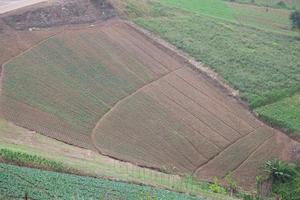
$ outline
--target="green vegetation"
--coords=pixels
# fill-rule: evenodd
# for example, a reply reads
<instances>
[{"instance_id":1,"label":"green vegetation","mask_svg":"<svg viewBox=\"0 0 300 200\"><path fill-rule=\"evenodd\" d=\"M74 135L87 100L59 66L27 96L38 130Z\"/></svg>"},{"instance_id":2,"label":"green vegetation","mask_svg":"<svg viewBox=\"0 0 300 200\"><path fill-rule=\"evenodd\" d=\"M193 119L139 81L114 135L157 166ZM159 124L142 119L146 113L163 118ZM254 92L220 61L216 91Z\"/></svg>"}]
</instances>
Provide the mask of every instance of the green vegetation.
<instances>
[{"instance_id":1,"label":"green vegetation","mask_svg":"<svg viewBox=\"0 0 300 200\"><path fill-rule=\"evenodd\" d=\"M184 8L180 9L179 3L176 10L172 4L168 6L165 0L163 3L156 3L148 4L148 11L151 7L153 13L157 10L163 10L163 15L159 16L150 14L148 15L152 17L140 17L132 19L137 24L159 35L164 39L168 41L210 67L225 78L227 82L240 92L241 97L246 100L253 109L277 102L292 96L300 90L300 42L295 36L297 35L295 31L293 36L279 33L271 32L235 23L206 15L195 14L195 11L188 11L185 5L180 5ZM295 113L282 113L282 115L291 115L285 119L290 118L297 119ZM289 122L285 121L285 124L289 123L296 123L294 126L299 126L295 119L293 122ZM294 98L294 105L298 104L299 99ZM288 20L288 14L285 20ZM277 121L274 117L272 120Z\"/></svg>"},{"instance_id":2,"label":"green vegetation","mask_svg":"<svg viewBox=\"0 0 300 200\"><path fill-rule=\"evenodd\" d=\"M295 34L291 29L289 17L291 11L286 9L277 9L269 8L267 12L265 7L259 7L255 5L244 4L234 3L229 3L228 1L227 6L230 7L234 16L239 23L264 30L280 33L288 35L295 35Z\"/></svg>"},{"instance_id":3,"label":"green vegetation","mask_svg":"<svg viewBox=\"0 0 300 200\"><path fill-rule=\"evenodd\" d=\"M196 14L206 15L218 18L226 19L228 20L235 21L235 19L230 8L228 8L222 0L191 0L187 1L183 0L161 0L160 2L164 5L171 6L173 7L182 9L193 12Z\"/></svg>"},{"instance_id":4,"label":"green vegetation","mask_svg":"<svg viewBox=\"0 0 300 200\"><path fill-rule=\"evenodd\" d=\"M226 0L224 1L235 2L249 4L254 4L260 6L270 7L277 8L282 8L295 9L300 8L300 1L298 0Z\"/></svg>"},{"instance_id":5,"label":"green vegetation","mask_svg":"<svg viewBox=\"0 0 300 200\"><path fill-rule=\"evenodd\" d=\"M39 156L28 154L23 152L13 151L9 149L3 148L1 149L0 150L0 158L6 162L9 163L24 166L36 167L44 169L48 169L52 171L55 171L60 172L65 171L65 170L62 163L47 159Z\"/></svg>"},{"instance_id":6,"label":"green vegetation","mask_svg":"<svg viewBox=\"0 0 300 200\"><path fill-rule=\"evenodd\" d=\"M0 143L1 149L5 149L6 154L21 155L25 155L25 157L29 157L32 159L26 159L22 158L23 162L7 162L10 160L18 160L17 156L8 156L14 158L4 160L0 155L0 161L2 161L13 164L18 164L22 166L28 166L36 168L40 168L52 171L60 171L49 167L49 164L44 164L45 168L37 163L58 163L60 169L62 168L64 172L100 178L109 178L113 180L118 180L130 183L139 183L149 185L160 188L166 188L170 190L196 195L210 199L221 200L235 199L236 198L231 198L226 194L217 194L210 190L210 184L196 180L191 176L183 176L181 177L167 174L125 163L108 159L97 153L75 147L45 136L31 133L24 129L16 126L0 118ZM34 162L36 164L34 165L27 162L33 160L39 160ZM27 138L23 141L19 141L21 138Z\"/></svg>"},{"instance_id":7,"label":"green vegetation","mask_svg":"<svg viewBox=\"0 0 300 200\"><path fill-rule=\"evenodd\" d=\"M92 178L45 171L34 169L18 167L4 164L0 164L0 193L6 197L21 198L27 194L28 198L33 199L125 199L131 200L133 199L142 200L151 199L190 200L195 200L200 198L193 197L186 195L146 186L142 186L138 185Z\"/></svg>"},{"instance_id":8,"label":"green vegetation","mask_svg":"<svg viewBox=\"0 0 300 200\"><path fill-rule=\"evenodd\" d=\"M299 200L300 194L300 164L295 165L293 164L288 164L282 161L278 160L270 160L272 161L267 161L264 168L268 174L266 175L268 175L267 179L272 183L272 193L280 196L282 200Z\"/></svg>"},{"instance_id":9,"label":"green vegetation","mask_svg":"<svg viewBox=\"0 0 300 200\"><path fill-rule=\"evenodd\" d=\"M299 94L294 95L294 96L283 99L272 104L267 105L256 109L254 110L257 112L265 119L272 124L277 126L284 127L288 128L288 131L293 134L300 133L300 94Z\"/></svg>"}]
</instances>

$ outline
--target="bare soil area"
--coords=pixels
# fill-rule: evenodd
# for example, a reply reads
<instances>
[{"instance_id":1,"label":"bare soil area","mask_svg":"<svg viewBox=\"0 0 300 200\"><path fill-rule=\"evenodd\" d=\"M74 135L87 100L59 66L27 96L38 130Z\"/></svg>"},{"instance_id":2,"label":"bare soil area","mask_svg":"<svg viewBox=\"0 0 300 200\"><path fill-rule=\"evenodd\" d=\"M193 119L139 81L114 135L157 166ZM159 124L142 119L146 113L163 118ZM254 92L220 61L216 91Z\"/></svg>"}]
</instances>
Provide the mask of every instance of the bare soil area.
<instances>
[{"instance_id":1,"label":"bare soil area","mask_svg":"<svg viewBox=\"0 0 300 200\"><path fill-rule=\"evenodd\" d=\"M105 20L115 16L116 14L113 8L110 3L105 0L51 0L42 3L31 6L4 14L1 17L5 24L6 24L12 28L18 30L31 29L49 27L65 25L74 24L90 23L95 22L101 20Z\"/></svg>"}]
</instances>

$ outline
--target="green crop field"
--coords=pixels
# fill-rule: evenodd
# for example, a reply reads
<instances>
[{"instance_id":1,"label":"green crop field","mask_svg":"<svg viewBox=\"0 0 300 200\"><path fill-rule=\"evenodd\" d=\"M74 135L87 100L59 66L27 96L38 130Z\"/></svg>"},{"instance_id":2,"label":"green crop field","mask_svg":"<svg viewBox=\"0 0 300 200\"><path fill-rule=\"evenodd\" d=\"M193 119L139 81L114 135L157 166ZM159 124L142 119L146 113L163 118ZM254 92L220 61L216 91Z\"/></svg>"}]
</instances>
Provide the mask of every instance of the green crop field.
<instances>
[{"instance_id":1,"label":"green crop field","mask_svg":"<svg viewBox=\"0 0 300 200\"><path fill-rule=\"evenodd\" d=\"M154 199L161 200L165 199L176 200L195 200L200 198L194 197L151 187L112 181L102 179L98 179L73 175L44 171L36 169L24 168L0 163L0 192L2 196L19 199L24 197L26 192L29 199L105 199L116 199L129 200L134 199L139 200Z\"/></svg>"},{"instance_id":2,"label":"green crop field","mask_svg":"<svg viewBox=\"0 0 300 200\"><path fill-rule=\"evenodd\" d=\"M233 23L227 20L223 20L205 15L199 15L192 11L189 12L183 4L181 10L179 4L175 10L171 3L167 6L166 1L162 0L163 3L147 4L156 14L151 17L141 17L133 19L137 24L159 35L163 38L196 58L197 60L209 65L211 68L224 77L227 82L240 92L241 97L247 101L253 109L270 104L291 96L300 90L300 42L295 36L267 31L250 26ZM274 21L285 23L287 23L286 19L279 18ZM282 113L282 115L294 115L290 117L296 118L293 113ZM161 15L157 17L157 10L162 10ZM277 116L273 115L272 121L276 121ZM294 98L295 102L299 102L299 99ZM259 18L265 18L263 13ZM241 11L232 11L233 14ZM297 123L295 119L294 121L288 123ZM276 18L275 14L272 18Z\"/></svg>"},{"instance_id":3,"label":"green crop field","mask_svg":"<svg viewBox=\"0 0 300 200\"><path fill-rule=\"evenodd\" d=\"M268 8L268 10L267 11L265 7L260 7L255 5L235 3L231 2L228 2L227 5L232 11L233 15L238 22L242 24L269 31L277 32L287 34L294 34L291 30L291 24L289 18L291 11L286 9L280 9Z\"/></svg>"},{"instance_id":4,"label":"green crop field","mask_svg":"<svg viewBox=\"0 0 300 200\"><path fill-rule=\"evenodd\" d=\"M187 1L183 0L161 0L160 2L164 5L171 6L177 8L183 9L189 11L191 11L197 14L203 14L219 18L226 18L224 19L235 21L235 20L232 13L230 8L227 7L224 1L220 0L191 0Z\"/></svg>"},{"instance_id":5,"label":"green crop field","mask_svg":"<svg viewBox=\"0 0 300 200\"><path fill-rule=\"evenodd\" d=\"M290 132L295 133L300 133L300 95L296 93L296 95L281 100L272 104L267 105L256 109L256 111L262 115L262 116L273 124L288 128Z\"/></svg>"},{"instance_id":6,"label":"green crop field","mask_svg":"<svg viewBox=\"0 0 300 200\"><path fill-rule=\"evenodd\" d=\"M299 9L300 7L300 1L298 0L253 0L235 0L235 2L250 4L255 4L259 6L266 6L271 7L278 8ZM230 0L225 0L228 1L233 2ZM284 3L279 3L282 2Z\"/></svg>"},{"instance_id":7,"label":"green crop field","mask_svg":"<svg viewBox=\"0 0 300 200\"><path fill-rule=\"evenodd\" d=\"M3 89L1 97L1 112L10 120L15 121L18 125L38 131L50 136L78 145L82 147L91 148L90 140L89 136L98 120L119 100L125 97L147 83L155 79L161 73L166 73L161 71L153 72L141 61L141 57L124 54L124 51L111 40L108 36L109 35L95 29L92 31L78 31L68 32L51 38L13 60L4 66L4 78Z\"/></svg>"}]
</instances>

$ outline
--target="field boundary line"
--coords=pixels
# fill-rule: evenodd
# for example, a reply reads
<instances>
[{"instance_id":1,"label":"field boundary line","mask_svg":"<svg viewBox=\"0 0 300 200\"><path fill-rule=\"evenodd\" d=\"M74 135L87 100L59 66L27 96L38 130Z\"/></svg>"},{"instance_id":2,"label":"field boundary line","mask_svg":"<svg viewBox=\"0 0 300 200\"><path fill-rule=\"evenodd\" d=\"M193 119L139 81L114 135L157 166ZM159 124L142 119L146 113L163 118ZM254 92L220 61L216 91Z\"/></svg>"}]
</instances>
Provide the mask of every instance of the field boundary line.
<instances>
[{"instance_id":1,"label":"field boundary line","mask_svg":"<svg viewBox=\"0 0 300 200\"><path fill-rule=\"evenodd\" d=\"M14 56L8 60L3 63L2 66L2 70L3 68L6 64L10 62L14 59L19 57L25 54L30 51L36 47L40 46L42 44L48 40L58 35L59 35L65 31L64 29L62 30L57 32L44 39L40 41L34 45L30 47L24 51L15 56Z\"/></svg>"},{"instance_id":2,"label":"field boundary line","mask_svg":"<svg viewBox=\"0 0 300 200\"><path fill-rule=\"evenodd\" d=\"M197 105L202 108L219 121L223 123L226 126L238 133L239 136L243 136L242 135L239 131L232 127L224 121L217 116L202 105L197 102L193 99L185 94L181 91L168 81L166 80L162 80L166 83L171 86L175 90L185 97L190 100Z\"/></svg>"},{"instance_id":3,"label":"field boundary line","mask_svg":"<svg viewBox=\"0 0 300 200\"><path fill-rule=\"evenodd\" d=\"M206 165L211 161L212 161L217 158L220 154L228 149L236 143L248 136L252 134L260 128L263 126L259 127L259 128L254 130L247 134L234 141L230 144L224 149L217 154L211 159L209 160L205 163L201 165L197 168L194 170L192 174L195 175L202 167Z\"/></svg>"},{"instance_id":4,"label":"field boundary line","mask_svg":"<svg viewBox=\"0 0 300 200\"><path fill-rule=\"evenodd\" d=\"M244 159L242 163L239 164L241 165L236 166L232 171L233 173L241 167L242 167L243 164L247 162L247 160L257 152L269 141L274 137L275 137L275 133L273 133L270 137L265 140L264 142L257 146L257 148L253 149L255 150L251 152L245 160Z\"/></svg>"},{"instance_id":5,"label":"field boundary line","mask_svg":"<svg viewBox=\"0 0 300 200\"><path fill-rule=\"evenodd\" d=\"M133 45L134 46L140 50L141 51L145 53L145 55L149 56L151 58L159 63L165 70L170 71L167 66L153 56L148 53L142 48L138 46L135 42L128 38L129 39L129 43L130 41ZM113 29L121 35L122 35L122 33L114 28L113 26L112 29ZM137 34L140 34L138 31ZM136 31L135 29L132 30ZM153 46L157 47L156 45ZM129 28L131 28L130 25ZM171 55L170 57L172 57Z\"/></svg>"},{"instance_id":6,"label":"field boundary line","mask_svg":"<svg viewBox=\"0 0 300 200\"><path fill-rule=\"evenodd\" d=\"M172 98L168 97L168 95L167 95L160 89L159 88L160 93L171 101L186 112L204 124L211 130L221 137L230 144L230 140L225 137L219 133L220 132L214 129L209 125L203 121L198 118L198 117L191 113L185 108L181 105L173 100ZM215 144L211 141L209 141L213 144L217 146L216 144ZM221 146L220 148L219 146L220 150L222 150ZM206 136L207 140L210 140L207 138ZM201 131L200 134L202 135ZM203 137L205 137L204 135Z\"/></svg>"},{"instance_id":7,"label":"field boundary line","mask_svg":"<svg viewBox=\"0 0 300 200\"><path fill-rule=\"evenodd\" d=\"M219 87L224 92L227 94L229 93L232 97L239 98L239 91L234 89L229 85L226 82L220 75L212 70L208 67L206 67L204 63L196 61L195 58L194 58L176 47L170 43L164 40L156 34L145 29L132 22L124 21L127 24L138 32L142 34L145 38L151 42L156 46L161 49L165 51L167 50L169 55L175 56L186 63L193 69L199 70L199 72L217 84L216 87ZM238 102L242 104L244 103L240 102Z\"/></svg>"},{"instance_id":8,"label":"field boundary line","mask_svg":"<svg viewBox=\"0 0 300 200\"><path fill-rule=\"evenodd\" d=\"M182 80L191 87L205 96L215 103L215 104L224 106L227 111L228 112L230 113L242 122L246 124L252 128L253 129L254 129L256 128L252 126L247 122L243 119L237 114L231 111L231 110L228 106L228 104L226 104L219 99L211 97L207 94L198 88L193 85L183 78L177 74L175 72L175 76Z\"/></svg>"},{"instance_id":9,"label":"field boundary line","mask_svg":"<svg viewBox=\"0 0 300 200\"><path fill-rule=\"evenodd\" d=\"M98 148L99 153L111 157L108 155L104 154L98 146L97 146L95 141L97 133L96 131L100 125L101 123L107 116L108 115L121 104L125 101L130 98L136 94L149 86L153 83L160 80L162 78L166 76L167 76L173 72L177 71L178 70L182 68L179 68L172 71L167 72L167 73L160 77L156 79L151 81L145 85L139 88L130 94L126 96L118 101L113 105L112 106L97 122L91 133L90 138L93 145L97 150Z\"/></svg>"}]
</instances>

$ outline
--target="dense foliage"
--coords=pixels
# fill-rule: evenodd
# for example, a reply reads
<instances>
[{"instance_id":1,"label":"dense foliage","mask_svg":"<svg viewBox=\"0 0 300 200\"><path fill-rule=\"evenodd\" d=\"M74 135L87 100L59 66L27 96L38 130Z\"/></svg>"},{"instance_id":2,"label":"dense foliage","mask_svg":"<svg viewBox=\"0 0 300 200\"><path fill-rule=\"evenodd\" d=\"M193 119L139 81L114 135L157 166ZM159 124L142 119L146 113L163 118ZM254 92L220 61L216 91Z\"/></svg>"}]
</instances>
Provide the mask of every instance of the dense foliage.
<instances>
[{"instance_id":1,"label":"dense foliage","mask_svg":"<svg viewBox=\"0 0 300 200\"><path fill-rule=\"evenodd\" d=\"M295 11L291 13L290 18L292 22L293 28L298 29L300 32L300 11Z\"/></svg>"},{"instance_id":2,"label":"dense foliage","mask_svg":"<svg viewBox=\"0 0 300 200\"><path fill-rule=\"evenodd\" d=\"M265 165L265 169L267 169L268 175L272 183L272 193L278 195L283 199L281 200L299 200L300 198L300 164L295 165L291 165L279 160L270 160L272 161L267 161Z\"/></svg>"},{"instance_id":3,"label":"dense foliage","mask_svg":"<svg viewBox=\"0 0 300 200\"><path fill-rule=\"evenodd\" d=\"M172 200L196 200L198 198L165 190L157 189L151 187L112 181L102 179L98 179L65 174L45 171L34 169L18 167L4 164L0 164L0 194L10 197L21 198L27 193L29 199L35 199L103 199L142 200L146 199L165 200L165 199Z\"/></svg>"}]
</instances>

